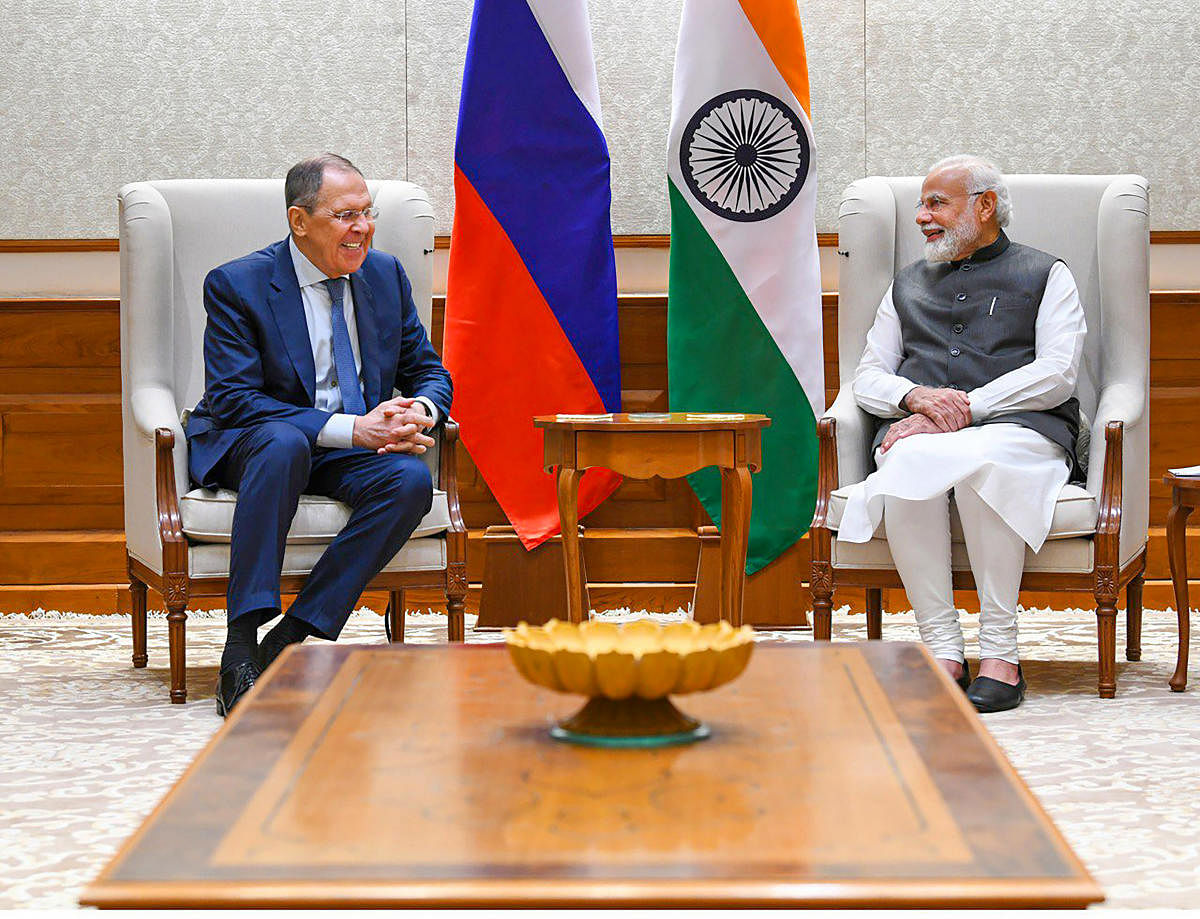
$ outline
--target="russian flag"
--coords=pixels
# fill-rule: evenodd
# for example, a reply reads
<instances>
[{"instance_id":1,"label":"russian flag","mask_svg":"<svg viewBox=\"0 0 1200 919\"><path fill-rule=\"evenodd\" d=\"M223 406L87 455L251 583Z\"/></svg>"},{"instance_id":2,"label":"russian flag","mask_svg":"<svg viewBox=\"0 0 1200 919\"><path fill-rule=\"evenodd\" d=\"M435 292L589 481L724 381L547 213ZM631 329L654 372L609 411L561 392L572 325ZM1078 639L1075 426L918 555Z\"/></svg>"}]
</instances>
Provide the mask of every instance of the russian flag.
<instances>
[{"instance_id":1,"label":"russian flag","mask_svg":"<svg viewBox=\"0 0 1200 919\"><path fill-rule=\"evenodd\" d=\"M610 219L610 163L602 131L598 90L585 0L476 0L466 58L455 151L455 209L451 240L444 337L444 361L456 384L454 412L467 450L525 546L531 549L559 531L555 479L543 471L543 437L530 420L535 414L617 412L621 407L615 266ZM621 479L609 470L592 469L582 479L578 496L581 517L614 492Z\"/></svg>"}]
</instances>

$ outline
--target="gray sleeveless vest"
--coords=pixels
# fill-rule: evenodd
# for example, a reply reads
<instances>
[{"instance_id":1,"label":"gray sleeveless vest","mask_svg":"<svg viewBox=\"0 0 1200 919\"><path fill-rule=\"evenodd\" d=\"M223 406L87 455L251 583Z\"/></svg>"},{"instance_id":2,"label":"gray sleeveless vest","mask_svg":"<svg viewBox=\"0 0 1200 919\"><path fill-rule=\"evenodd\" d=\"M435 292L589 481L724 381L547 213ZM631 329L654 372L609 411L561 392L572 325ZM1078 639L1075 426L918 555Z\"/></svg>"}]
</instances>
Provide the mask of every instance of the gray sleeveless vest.
<instances>
[{"instance_id":1,"label":"gray sleeveless vest","mask_svg":"<svg viewBox=\"0 0 1200 919\"><path fill-rule=\"evenodd\" d=\"M1002 230L996 241L960 261L932 265L922 259L906 267L896 276L891 294L902 329L905 356L895 373L917 384L971 391L1035 359L1035 324L1049 273L1057 259L1046 253L1010 241ZM1075 447L1079 424L1079 401L1072 397L1053 409L996 415L981 423L1018 423L1039 432L1067 451L1074 481L1080 476ZM892 421L881 423L872 447L877 449Z\"/></svg>"}]
</instances>

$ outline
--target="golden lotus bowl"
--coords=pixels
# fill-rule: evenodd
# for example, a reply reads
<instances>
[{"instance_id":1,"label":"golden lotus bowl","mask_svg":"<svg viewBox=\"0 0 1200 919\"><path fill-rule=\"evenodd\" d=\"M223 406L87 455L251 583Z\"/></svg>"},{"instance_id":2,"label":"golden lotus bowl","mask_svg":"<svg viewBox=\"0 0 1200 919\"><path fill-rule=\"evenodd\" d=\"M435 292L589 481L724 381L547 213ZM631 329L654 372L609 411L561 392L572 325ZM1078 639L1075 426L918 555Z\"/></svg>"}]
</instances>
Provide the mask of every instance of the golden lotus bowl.
<instances>
[{"instance_id":1,"label":"golden lotus bowl","mask_svg":"<svg viewBox=\"0 0 1200 919\"><path fill-rule=\"evenodd\" d=\"M688 621L663 625L645 619L619 624L591 620L578 625L552 619L542 626L519 625L502 633L517 671L529 682L555 691L585 695L591 701L575 716L562 722L550 733L558 739L609 746L639 746L687 742L708 736L709 729L675 709L666 697L709 690L730 682L745 670L753 650L754 634L750 627L734 628L724 621L707 626Z\"/></svg>"}]
</instances>

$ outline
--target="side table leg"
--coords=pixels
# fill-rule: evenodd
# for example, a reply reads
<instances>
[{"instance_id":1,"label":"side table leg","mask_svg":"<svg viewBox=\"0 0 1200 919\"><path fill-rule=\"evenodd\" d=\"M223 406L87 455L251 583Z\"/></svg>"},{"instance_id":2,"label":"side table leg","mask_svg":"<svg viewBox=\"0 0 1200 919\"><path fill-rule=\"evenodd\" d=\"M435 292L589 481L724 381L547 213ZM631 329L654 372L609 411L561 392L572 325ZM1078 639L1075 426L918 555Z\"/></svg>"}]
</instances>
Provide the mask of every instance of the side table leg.
<instances>
[{"instance_id":1,"label":"side table leg","mask_svg":"<svg viewBox=\"0 0 1200 919\"><path fill-rule=\"evenodd\" d=\"M1190 612L1188 592L1188 575L1186 549L1186 522L1194 508L1181 505L1176 501L1169 512L1166 525L1166 532L1170 567L1173 583L1178 622L1178 645L1176 670L1168 683L1172 691L1181 692L1186 689L1190 633Z\"/></svg>"},{"instance_id":2,"label":"side table leg","mask_svg":"<svg viewBox=\"0 0 1200 919\"><path fill-rule=\"evenodd\" d=\"M721 468L722 494L721 525L722 585L721 617L737 628L743 624L743 605L746 561L752 500L751 473L747 467Z\"/></svg>"},{"instance_id":3,"label":"side table leg","mask_svg":"<svg viewBox=\"0 0 1200 919\"><path fill-rule=\"evenodd\" d=\"M589 609L586 583L583 572L583 563L579 535L577 498L582 472L576 469L560 467L558 472L557 493L567 590L567 605L569 618L572 623L582 623L587 616Z\"/></svg>"}]
</instances>

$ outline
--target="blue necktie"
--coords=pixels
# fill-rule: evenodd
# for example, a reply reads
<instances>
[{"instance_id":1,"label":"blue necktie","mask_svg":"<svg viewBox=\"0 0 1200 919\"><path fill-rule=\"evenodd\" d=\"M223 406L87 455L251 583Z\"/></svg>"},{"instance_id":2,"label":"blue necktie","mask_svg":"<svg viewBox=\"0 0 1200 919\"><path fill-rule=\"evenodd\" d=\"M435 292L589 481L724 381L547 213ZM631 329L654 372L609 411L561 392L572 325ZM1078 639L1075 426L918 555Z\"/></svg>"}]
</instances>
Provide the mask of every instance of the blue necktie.
<instances>
[{"instance_id":1,"label":"blue necktie","mask_svg":"<svg viewBox=\"0 0 1200 919\"><path fill-rule=\"evenodd\" d=\"M356 415L366 415L366 407L358 377L349 332L344 313L344 287L341 278L323 280L331 298L332 340L335 373L342 398L344 413Z\"/></svg>"}]
</instances>

